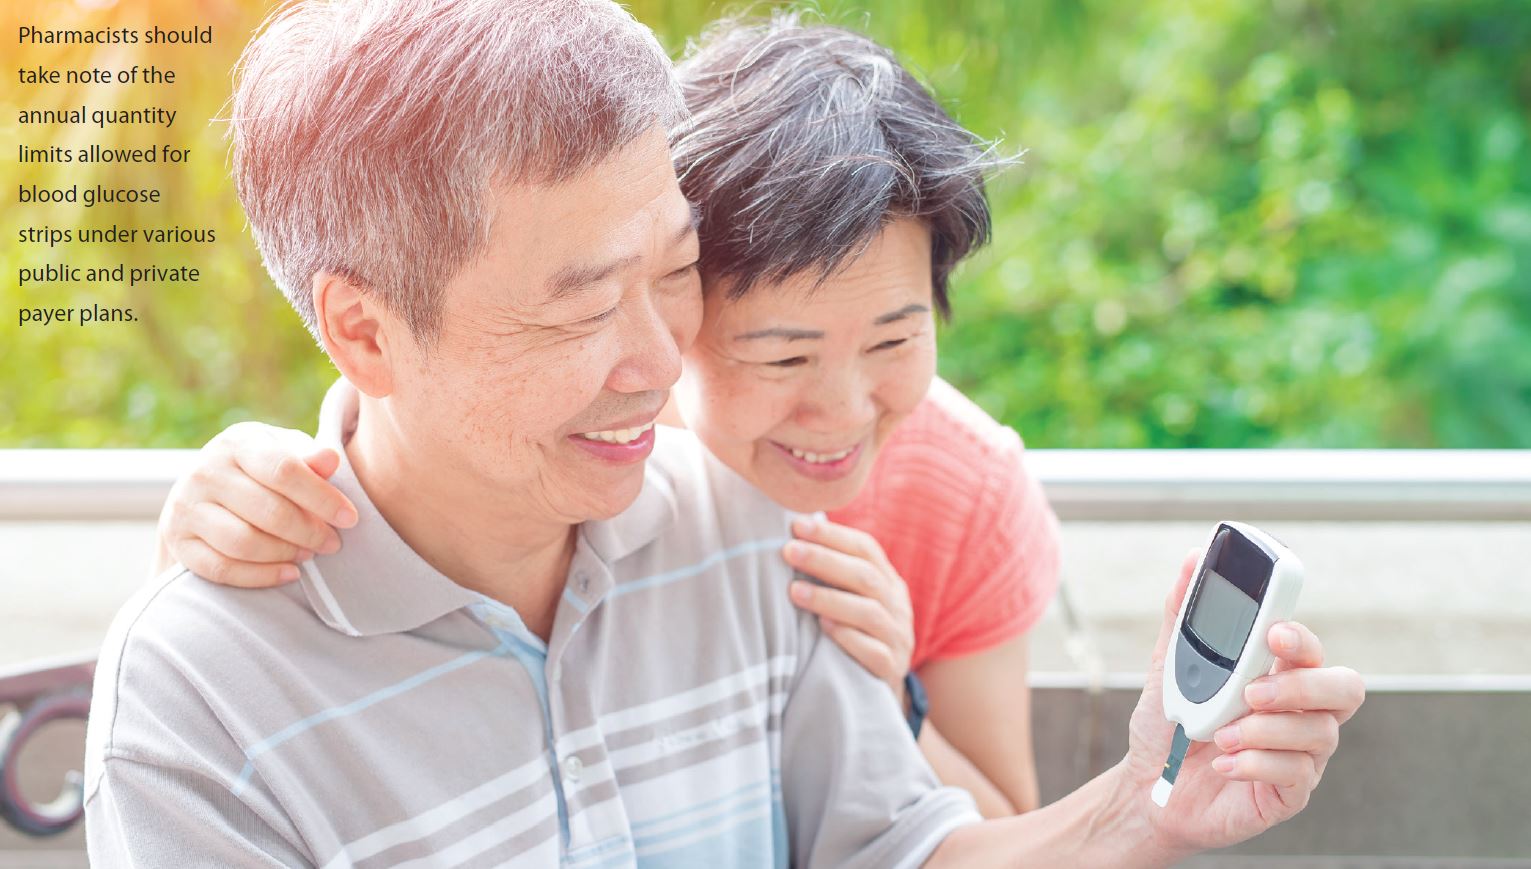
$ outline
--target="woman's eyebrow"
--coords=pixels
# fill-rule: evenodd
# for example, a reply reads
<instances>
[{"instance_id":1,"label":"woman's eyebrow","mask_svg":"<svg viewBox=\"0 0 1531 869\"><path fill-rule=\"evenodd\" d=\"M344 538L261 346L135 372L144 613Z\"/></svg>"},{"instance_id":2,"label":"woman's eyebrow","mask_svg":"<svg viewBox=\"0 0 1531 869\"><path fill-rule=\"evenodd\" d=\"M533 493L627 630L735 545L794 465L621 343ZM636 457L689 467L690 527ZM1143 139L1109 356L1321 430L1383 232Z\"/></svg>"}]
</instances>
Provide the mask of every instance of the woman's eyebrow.
<instances>
[{"instance_id":1,"label":"woman's eyebrow","mask_svg":"<svg viewBox=\"0 0 1531 869\"><path fill-rule=\"evenodd\" d=\"M874 325L883 325L895 322L915 314L930 312L930 307L922 304L913 303L895 311L877 317L874 321Z\"/></svg>"},{"instance_id":2,"label":"woman's eyebrow","mask_svg":"<svg viewBox=\"0 0 1531 869\"><path fill-rule=\"evenodd\" d=\"M820 339L824 337L824 331L779 327L752 331L735 336L734 341L743 341L767 338L780 338L790 341Z\"/></svg>"}]
</instances>

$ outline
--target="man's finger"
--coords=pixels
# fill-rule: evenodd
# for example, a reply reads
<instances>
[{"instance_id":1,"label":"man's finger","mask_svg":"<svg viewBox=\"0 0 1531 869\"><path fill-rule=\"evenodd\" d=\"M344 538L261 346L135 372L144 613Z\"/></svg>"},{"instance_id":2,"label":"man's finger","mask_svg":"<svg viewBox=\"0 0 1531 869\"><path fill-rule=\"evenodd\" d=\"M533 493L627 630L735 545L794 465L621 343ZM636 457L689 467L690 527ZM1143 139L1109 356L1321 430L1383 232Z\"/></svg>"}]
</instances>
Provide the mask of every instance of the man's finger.
<instances>
[{"instance_id":1,"label":"man's finger","mask_svg":"<svg viewBox=\"0 0 1531 869\"><path fill-rule=\"evenodd\" d=\"M1223 727L1215 733L1213 741L1226 753L1254 748L1258 749L1307 752L1316 756L1327 757L1337 749L1339 725L1333 713L1323 711L1319 712L1293 712L1253 713Z\"/></svg>"},{"instance_id":2,"label":"man's finger","mask_svg":"<svg viewBox=\"0 0 1531 869\"><path fill-rule=\"evenodd\" d=\"M1321 641L1310 629L1298 622L1290 621L1274 624L1266 636L1269 647L1276 657L1274 672L1280 672L1292 669L1322 667L1324 660L1324 652Z\"/></svg>"},{"instance_id":3,"label":"man's finger","mask_svg":"<svg viewBox=\"0 0 1531 869\"><path fill-rule=\"evenodd\" d=\"M1252 709L1258 711L1330 711L1336 713L1341 724L1360 706L1365 694L1364 683L1355 671L1342 667L1292 669L1256 679L1245 688L1245 699Z\"/></svg>"},{"instance_id":4,"label":"man's finger","mask_svg":"<svg viewBox=\"0 0 1531 869\"><path fill-rule=\"evenodd\" d=\"M1235 780L1260 782L1304 793L1310 791L1317 784L1318 772L1313 756L1305 752L1249 749L1215 758L1212 764L1214 769Z\"/></svg>"}]
</instances>

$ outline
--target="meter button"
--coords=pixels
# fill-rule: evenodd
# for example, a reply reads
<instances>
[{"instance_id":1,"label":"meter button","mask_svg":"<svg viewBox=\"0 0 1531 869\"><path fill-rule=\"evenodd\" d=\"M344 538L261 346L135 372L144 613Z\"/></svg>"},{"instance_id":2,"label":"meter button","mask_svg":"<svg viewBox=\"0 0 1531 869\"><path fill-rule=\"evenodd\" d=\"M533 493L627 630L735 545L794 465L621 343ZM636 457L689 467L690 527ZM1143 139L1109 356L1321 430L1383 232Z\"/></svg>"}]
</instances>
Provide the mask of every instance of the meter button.
<instances>
[{"instance_id":1,"label":"meter button","mask_svg":"<svg viewBox=\"0 0 1531 869\"><path fill-rule=\"evenodd\" d=\"M1196 663L1190 663L1185 670L1185 674L1188 687L1199 687L1202 681L1202 677L1203 673L1200 665Z\"/></svg>"}]
</instances>

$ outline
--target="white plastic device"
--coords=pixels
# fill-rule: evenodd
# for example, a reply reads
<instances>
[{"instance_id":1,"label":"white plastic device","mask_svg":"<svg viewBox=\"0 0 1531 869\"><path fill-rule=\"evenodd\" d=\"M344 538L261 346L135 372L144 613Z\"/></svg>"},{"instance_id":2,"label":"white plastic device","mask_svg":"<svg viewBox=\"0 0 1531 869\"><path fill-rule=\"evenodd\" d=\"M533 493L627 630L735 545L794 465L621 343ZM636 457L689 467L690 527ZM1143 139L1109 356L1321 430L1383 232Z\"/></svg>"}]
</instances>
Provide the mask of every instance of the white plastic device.
<instances>
[{"instance_id":1,"label":"white plastic device","mask_svg":"<svg viewBox=\"0 0 1531 869\"><path fill-rule=\"evenodd\" d=\"M1166 718L1180 725L1164 777L1155 782L1153 800L1162 807L1167 800L1188 740L1208 741L1217 729L1250 711L1243 694L1247 684L1270 671L1274 659L1266 638L1272 625L1291 618L1305 577L1301 561L1282 543L1251 525L1231 521L1219 523L1196 565L1191 585L1182 602L1165 658L1163 678L1163 704Z\"/></svg>"}]
</instances>

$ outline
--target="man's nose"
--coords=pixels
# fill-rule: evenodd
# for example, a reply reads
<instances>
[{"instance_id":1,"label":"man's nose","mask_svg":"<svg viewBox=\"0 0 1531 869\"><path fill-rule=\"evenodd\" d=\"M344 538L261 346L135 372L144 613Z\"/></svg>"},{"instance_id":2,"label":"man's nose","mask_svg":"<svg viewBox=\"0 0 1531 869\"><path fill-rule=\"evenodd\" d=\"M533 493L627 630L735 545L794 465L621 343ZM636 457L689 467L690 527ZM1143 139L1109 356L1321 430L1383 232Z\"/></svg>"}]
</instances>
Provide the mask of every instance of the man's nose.
<instances>
[{"instance_id":1,"label":"man's nose","mask_svg":"<svg viewBox=\"0 0 1531 869\"><path fill-rule=\"evenodd\" d=\"M634 303L628 316L622 318L622 358L608 382L613 392L632 393L669 389L679 378L681 371L681 352L676 335L650 296Z\"/></svg>"}]
</instances>

